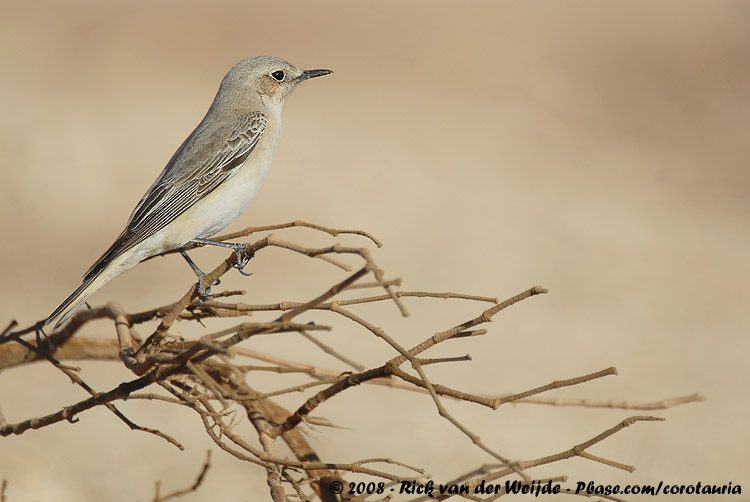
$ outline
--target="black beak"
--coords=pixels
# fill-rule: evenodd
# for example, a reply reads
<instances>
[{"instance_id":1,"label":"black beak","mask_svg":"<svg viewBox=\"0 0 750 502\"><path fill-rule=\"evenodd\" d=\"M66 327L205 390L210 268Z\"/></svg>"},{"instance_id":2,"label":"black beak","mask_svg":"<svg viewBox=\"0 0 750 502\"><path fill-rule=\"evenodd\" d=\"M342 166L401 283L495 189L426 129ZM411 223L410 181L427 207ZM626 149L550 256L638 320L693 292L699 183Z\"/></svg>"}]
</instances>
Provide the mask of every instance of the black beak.
<instances>
[{"instance_id":1,"label":"black beak","mask_svg":"<svg viewBox=\"0 0 750 502\"><path fill-rule=\"evenodd\" d=\"M312 70L304 70L298 78L299 81L303 81L308 79L327 75L333 73L333 71L326 69L316 69Z\"/></svg>"}]
</instances>

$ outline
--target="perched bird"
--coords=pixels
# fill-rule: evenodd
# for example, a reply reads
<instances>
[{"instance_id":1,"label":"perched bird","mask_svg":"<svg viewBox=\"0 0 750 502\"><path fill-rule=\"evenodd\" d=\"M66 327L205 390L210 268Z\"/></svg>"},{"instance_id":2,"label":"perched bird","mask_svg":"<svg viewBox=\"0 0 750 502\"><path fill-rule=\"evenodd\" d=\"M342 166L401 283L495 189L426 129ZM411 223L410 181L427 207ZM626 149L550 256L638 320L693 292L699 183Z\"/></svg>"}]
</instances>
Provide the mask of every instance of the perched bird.
<instances>
[{"instance_id":1,"label":"perched bird","mask_svg":"<svg viewBox=\"0 0 750 502\"><path fill-rule=\"evenodd\" d=\"M133 211L124 230L106 252L87 271L80 286L53 311L42 325L47 325L59 318L55 328L65 323L85 301L92 294L113 278L147 258L171 250L179 248L201 279L200 273L181 248L189 243L217 244L206 239L225 228L243 212L257 193L269 167L281 135L281 110L286 99L296 85L308 79L333 73L328 69L302 70L279 58L260 55L240 61L226 74L205 117L179 148Z\"/></svg>"}]
</instances>

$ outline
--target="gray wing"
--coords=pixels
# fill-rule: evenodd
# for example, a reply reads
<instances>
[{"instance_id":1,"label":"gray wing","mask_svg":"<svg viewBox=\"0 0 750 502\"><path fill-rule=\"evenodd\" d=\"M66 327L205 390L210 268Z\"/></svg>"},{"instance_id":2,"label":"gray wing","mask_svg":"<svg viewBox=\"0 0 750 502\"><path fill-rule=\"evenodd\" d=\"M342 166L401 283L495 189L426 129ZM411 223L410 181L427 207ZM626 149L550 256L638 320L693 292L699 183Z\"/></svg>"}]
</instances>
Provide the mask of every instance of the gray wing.
<instances>
[{"instance_id":1,"label":"gray wing","mask_svg":"<svg viewBox=\"0 0 750 502\"><path fill-rule=\"evenodd\" d=\"M112 259L161 230L203 197L211 192L233 175L252 153L266 127L267 118L261 111L239 117L234 124L208 132L204 120L186 140L173 156L159 177L143 197L132 213L124 230L113 244L86 273L84 280L99 273Z\"/></svg>"}]
</instances>

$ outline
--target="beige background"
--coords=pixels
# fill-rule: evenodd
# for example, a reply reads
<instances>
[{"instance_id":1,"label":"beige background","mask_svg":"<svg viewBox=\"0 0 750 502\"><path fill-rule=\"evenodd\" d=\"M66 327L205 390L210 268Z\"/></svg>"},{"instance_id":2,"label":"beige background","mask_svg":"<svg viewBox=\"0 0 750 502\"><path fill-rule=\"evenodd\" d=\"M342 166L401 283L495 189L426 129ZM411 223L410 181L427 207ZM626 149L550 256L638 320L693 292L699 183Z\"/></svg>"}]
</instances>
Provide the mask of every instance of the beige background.
<instances>
[{"instance_id":1,"label":"beige background","mask_svg":"<svg viewBox=\"0 0 750 502\"><path fill-rule=\"evenodd\" d=\"M25 325L46 315L79 283L80 276L118 234L135 203L206 110L224 73L238 60L256 54L279 55L305 68L329 67L337 73L299 88L286 104L284 137L270 174L255 203L230 229L302 218L323 224L368 229L387 244L375 255L390 277L403 276L405 289L468 292L506 298L538 283L550 288L550 295L528 301L498 317L488 336L444 347L440 355L472 354L475 361L432 370L433 378L476 392L510 392L615 366L620 375L552 395L645 402L699 391L710 400L658 413L666 423L638 424L593 449L593 453L638 466L633 475L581 460L534 471L535 476L567 474L571 479L612 483L740 483L750 493L748 371L748 250L748 128L750 124L750 4L743 2L443 2L160 2L156 3L26 2L5 0L0 6L0 149L2 156L0 195L2 326L14 317ZM168 490L190 483L210 446L193 414L161 405L120 405L137 423L161 427L188 446L184 453L146 434L132 432L104 410L85 413L77 425L63 424L0 441L0 478L9 479L8 500L150 500L156 479ZM438 416L424 396L362 388L317 411L349 430L313 430L314 445L327 461L388 456L427 467L438 483L491 460ZM527 459L554 453L589 438L635 412L521 406L495 412L449 403L450 409L490 445L510 457ZM248 289L248 301L303 300L340 276L323 266L281 253L270 253L252 262L253 278L226 282ZM84 397L57 372L40 365L0 374L0 405L10 422L50 412ZM178 257L146 262L114 281L92 299L95 304L116 298L131 312L174 300L195 280ZM401 321L390 306L363 309L407 346L480 312L478 304L409 301L414 316ZM215 451L214 467L201 491L184 500L268 500L262 471ZM247 346L344 370L302 339L277 337L254 341ZM379 364L389 350L359 329L332 334L330 340L365 364ZM83 376L103 391L129 375L114 363L85 364ZM261 390L281 384L261 374L250 383ZM303 230L289 235L301 243L325 241ZM206 251L195 258L206 267L222 255ZM102 324L87 333L112 337L111 327Z\"/></svg>"}]
</instances>

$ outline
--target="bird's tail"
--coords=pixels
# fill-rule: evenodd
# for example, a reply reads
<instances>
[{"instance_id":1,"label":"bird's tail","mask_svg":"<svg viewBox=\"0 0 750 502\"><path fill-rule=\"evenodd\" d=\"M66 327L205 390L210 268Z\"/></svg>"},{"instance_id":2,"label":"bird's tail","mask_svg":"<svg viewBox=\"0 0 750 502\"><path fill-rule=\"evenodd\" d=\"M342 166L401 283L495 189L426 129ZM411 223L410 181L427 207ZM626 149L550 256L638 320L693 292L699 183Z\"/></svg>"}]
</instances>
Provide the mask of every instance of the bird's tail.
<instances>
[{"instance_id":1,"label":"bird's tail","mask_svg":"<svg viewBox=\"0 0 750 502\"><path fill-rule=\"evenodd\" d=\"M110 271L110 267L106 267L98 273L86 277L81 285L57 307L43 323L44 326L51 324L55 319L60 318L55 325L55 330L68 321L90 296L103 286L107 282L116 275Z\"/></svg>"}]
</instances>

